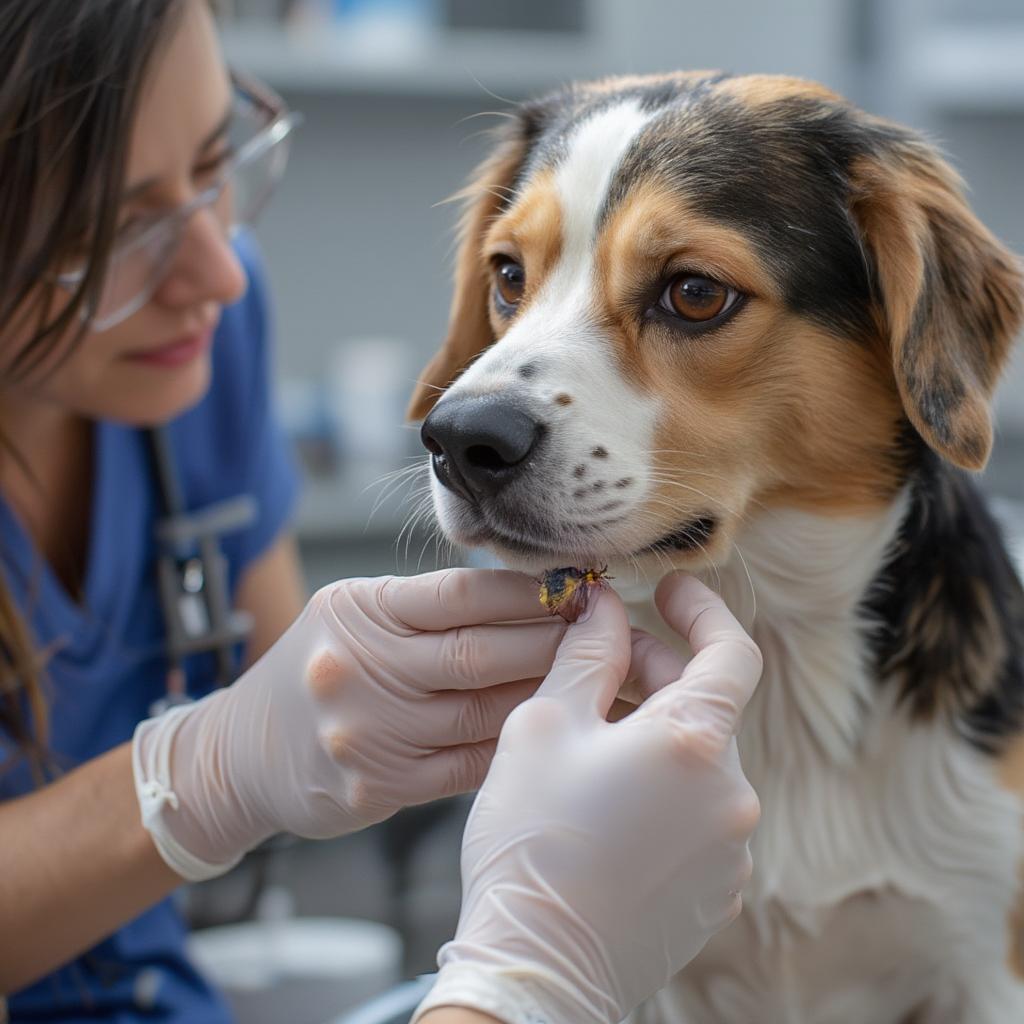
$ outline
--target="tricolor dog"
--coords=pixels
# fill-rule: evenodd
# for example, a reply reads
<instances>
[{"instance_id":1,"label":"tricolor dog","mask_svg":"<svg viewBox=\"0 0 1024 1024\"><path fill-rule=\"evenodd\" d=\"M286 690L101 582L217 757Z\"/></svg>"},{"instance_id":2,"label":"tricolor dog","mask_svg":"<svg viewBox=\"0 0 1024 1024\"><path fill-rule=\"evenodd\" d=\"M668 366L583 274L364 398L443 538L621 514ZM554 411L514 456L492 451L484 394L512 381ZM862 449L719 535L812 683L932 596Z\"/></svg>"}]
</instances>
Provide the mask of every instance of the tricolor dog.
<instances>
[{"instance_id":1,"label":"tricolor dog","mask_svg":"<svg viewBox=\"0 0 1024 1024\"><path fill-rule=\"evenodd\" d=\"M435 509L445 533L459 544L485 546L511 565L537 574L554 566L608 567L640 626L659 630L646 599L669 566L693 570L724 595L764 652L765 673L738 737L743 763L764 807L743 914L638 1015L643 1022L698 1024L1008 1024L1024 1020L1024 597L994 524L965 471L982 468L991 448L990 398L1022 319L1022 275L1015 260L967 209L955 174L911 131L865 114L822 87L794 79L694 73L578 84L519 109L469 190L450 335L426 373L411 405L432 458Z\"/></svg>"}]
</instances>

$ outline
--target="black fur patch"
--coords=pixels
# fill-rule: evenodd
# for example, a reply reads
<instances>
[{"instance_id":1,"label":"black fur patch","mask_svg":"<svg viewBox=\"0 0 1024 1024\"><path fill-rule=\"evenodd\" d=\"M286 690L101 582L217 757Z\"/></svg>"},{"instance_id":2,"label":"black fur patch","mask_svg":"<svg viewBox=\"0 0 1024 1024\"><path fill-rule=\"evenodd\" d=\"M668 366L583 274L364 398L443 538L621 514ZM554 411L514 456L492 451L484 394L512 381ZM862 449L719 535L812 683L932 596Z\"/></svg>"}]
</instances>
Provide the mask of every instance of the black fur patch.
<instances>
[{"instance_id":1,"label":"black fur patch","mask_svg":"<svg viewBox=\"0 0 1024 1024\"><path fill-rule=\"evenodd\" d=\"M918 719L946 713L960 733L979 750L997 755L1008 740L1024 730L1024 591L1003 545L999 530L970 478L942 461L909 431L905 444L911 490L910 507L889 562L873 584L862 606L866 618L873 626L870 637L875 655L877 677L899 686L902 704Z\"/></svg>"},{"instance_id":2,"label":"black fur patch","mask_svg":"<svg viewBox=\"0 0 1024 1024\"><path fill-rule=\"evenodd\" d=\"M649 551L680 552L685 552L697 550L710 540L718 524L714 516L707 515L692 520L674 532L663 537L649 547Z\"/></svg>"}]
</instances>

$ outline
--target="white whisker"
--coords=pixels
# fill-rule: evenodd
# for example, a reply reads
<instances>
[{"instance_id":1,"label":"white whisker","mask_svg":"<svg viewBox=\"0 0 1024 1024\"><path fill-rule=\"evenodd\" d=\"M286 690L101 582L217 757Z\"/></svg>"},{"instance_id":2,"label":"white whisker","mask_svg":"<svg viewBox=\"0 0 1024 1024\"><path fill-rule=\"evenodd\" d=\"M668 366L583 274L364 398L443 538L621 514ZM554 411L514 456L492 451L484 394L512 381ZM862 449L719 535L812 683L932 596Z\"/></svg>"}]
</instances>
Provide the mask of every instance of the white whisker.
<instances>
[{"instance_id":1,"label":"white whisker","mask_svg":"<svg viewBox=\"0 0 1024 1024\"><path fill-rule=\"evenodd\" d=\"M733 545L739 557L745 573L750 589L752 601L752 615L751 620L752 624L756 620L757 608L757 596L755 586L745 558L738 544L734 542Z\"/></svg>"}]
</instances>

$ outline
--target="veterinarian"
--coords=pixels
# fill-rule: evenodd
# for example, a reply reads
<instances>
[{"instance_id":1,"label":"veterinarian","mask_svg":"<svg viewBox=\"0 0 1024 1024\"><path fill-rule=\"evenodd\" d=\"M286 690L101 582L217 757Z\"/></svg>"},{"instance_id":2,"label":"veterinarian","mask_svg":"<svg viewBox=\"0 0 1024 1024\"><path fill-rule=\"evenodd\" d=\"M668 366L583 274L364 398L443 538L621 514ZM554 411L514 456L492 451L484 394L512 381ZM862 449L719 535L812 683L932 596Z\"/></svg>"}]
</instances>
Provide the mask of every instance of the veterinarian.
<instances>
[{"instance_id":1,"label":"veterinarian","mask_svg":"<svg viewBox=\"0 0 1024 1024\"><path fill-rule=\"evenodd\" d=\"M419 1014L422 1021L618 1021L737 914L758 807L738 764L732 732L761 669L758 652L718 600L692 580L672 575L658 591L664 617L698 652L688 667L648 636L632 639L622 604L609 590L575 626L539 619L535 583L517 574L459 570L412 578L343 580L306 603L287 522L297 480L268 408L268 323L258 254L237 227L255 215L280 176L293 116L258 84L228 77L205 0L0 0L0 512L3 570L0 580L0 982L13 1021L228 1021L228 1010L185 958L185 929L168 895L183 881L216 877L272 833L335 837L380 821L410 804L482 787L464 837L464 907L455 940L442 949L439 982ZM647 699L614 726L604 719L627 675Z\"/></svg>"}]
</instances>

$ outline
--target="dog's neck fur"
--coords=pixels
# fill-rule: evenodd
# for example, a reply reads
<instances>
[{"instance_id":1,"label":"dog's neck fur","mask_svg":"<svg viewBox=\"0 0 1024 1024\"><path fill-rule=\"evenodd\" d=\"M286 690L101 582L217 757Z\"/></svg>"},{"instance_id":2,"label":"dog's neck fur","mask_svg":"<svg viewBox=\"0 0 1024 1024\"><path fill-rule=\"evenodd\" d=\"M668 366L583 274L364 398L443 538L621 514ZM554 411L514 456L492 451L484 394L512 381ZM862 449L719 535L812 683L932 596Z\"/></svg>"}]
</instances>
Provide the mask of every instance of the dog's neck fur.
<instances>
[{"instance_id":1,"label":"dog's neck fur","mask_svg":"<svg viewBox=\"0 0 1024 1024\"><path fill-rule=\"evenodd\" d=\"M861 607L866 592L880 571L909 504L905 491L885 511L870 516L840 519L793 511L763 511L748 521L727 563L703 574L704 581L719 593L762 649L766 670L747 721L762 756L776 768L784 766L799 734L823 756L837 762L848 762L855 753L864 709L871 697L873 666L863 636L865 626ZM679 638L663 627L644 588L625 588L624 595L636 623L679 647Z\"/></svg>"},{"instance_id":2,"label":"dog's neck fur","mask_svg":"<svg viewBox=\"0 0 1024 1024\"><path fill-rule=\"evenodd\" d=\"M970 479L918 448L904 486L888 506L873 514L846 518L786 510L761 510L749 518L725 564L702 574L708 585L717 590L764 651L765 673L747 718L743 736L774 771L784 771L797 742L815 748L823 759L839 765L856 758L868 714L896 713L910 721L940 720L984 753L998 753L1005 741L1024 729L1024 594L993 522ZM650 588L620 588L636 622L675 646L685 648L653 610Z\"/></svg>"},{"instance_id":3,"label":"dog's neck fur","mask_svg":"<svg viewBox=\"0 0 1024 1024\"><path fill-rule=\"evenodd\" d=\"M797 742L816 748L817 755L835 763L849 763L856 755L866 710L873 704L874 683L872 657L864 638L863 597L880 570L907 511L908 501L904 492L884 512L859 518L837 519L796 512L764 512L749 524L736 546L734 557L722 573L722 594L751 632L764 653L765 676L748 720L748 746L756 746L767 765L782 767Z\"/></svg>"},{"instance_id":4,"label":"dog's neck fur","mask_svg":"<svg viewBox=\"0 0 1024 1024\"><path fill-rule=\"evenodd\" d=\"M828 1004L829 992L814 994L818 980L803 978L799 966L820 941L850 944L850 957L866 956L865 977L884 977L886 964L905 961L923 980L919 998L944 977L959 934L971 934L972 971L1007 961L1006 903L1015 886L1022 854L1019 798L996 785L993 761L940 701L915 709L915 687L946 689L952 680L913 678L926 644L908 619L893 618L891 608L913 607L922 579L955 576L963 570L964 551L949 544L951 523L980 537L991 525L967 482L942 470L954 486L942 498L931 490L935 479L915 473L887 508L875 515L844 519L793 512L763 512L748 523L729 562L707 578L751 632L764 653L764 676L745 714L739 744L744 769L761 798L765 815L752 844L755 872L744 899L747 929L728 930L680 977L678 993L704 991L714 1009L702 1015L686 1000L684 1016L670 1011L655 1019L729 1020L771 1018L787 998L810 1009L786 1019L817 1019L813 1006ZM876 943L861 950L833 911L851 899L883 900L876 907ZM989 629L982 643L1005 651L1011 626L1005 616L979 617L968 607L958 609L964 621ZM639 624L669 638L650 602L632 608ZM926 540L935 557L916 573L905 572L907 555ZM1014 581L995 604L1020 612L1020 586ZM961 595L953 590L934 604L935 614L950 615ZM908 930L921 938L912 955L897 936ZM985 557L1001 559L998 536L988 536ZM758 970L776 979L772 992L761 990ZM996 671L977 688L999 687ZM730 1008L732 998L750 1000L740 1012ZM727 978L716 995L714 978ZM673 1009L671 989L661 997Z\"/></svg>"}]
</instances>

